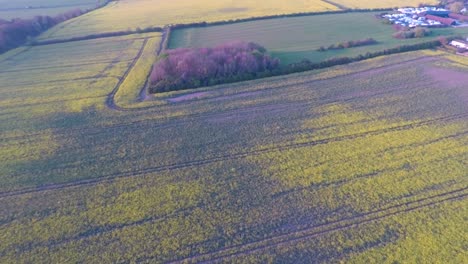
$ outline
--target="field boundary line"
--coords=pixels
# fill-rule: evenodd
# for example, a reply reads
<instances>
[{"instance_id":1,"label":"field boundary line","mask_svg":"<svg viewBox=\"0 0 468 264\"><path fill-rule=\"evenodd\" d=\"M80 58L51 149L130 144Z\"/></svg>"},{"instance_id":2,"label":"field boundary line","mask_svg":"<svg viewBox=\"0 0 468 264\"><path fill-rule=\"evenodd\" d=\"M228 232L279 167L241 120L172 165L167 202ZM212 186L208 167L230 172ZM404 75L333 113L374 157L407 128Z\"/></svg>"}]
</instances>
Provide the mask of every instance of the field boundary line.
<instances>
[{"instance_id":1,"label":"field boundary line","mask_svg":"<svg viewBox=\"0 0 468 264\"><path fill-rule=\"evenodd\" d=\"M241 23L245 22L294 17L303 17L325 15L353 13L368 13L377 12L392 11L392 8L361 9L348 9L342 9L326 11L310 12L299 12L286 14L282 14L259 16L247 18L227 20L221 20L209 22L200 21L191 23L171 25L170 24L162 25L139 31L135 30L129 31L121 31L107 32L99 34L92 34L68 38L57 39L53 39L53 35L49 37L50 40L37 41L30 44L30 46L39 46L56 44L87 40L124 36L138 34L162 32L164 27L170 27L174 29L197 27L206 27Z\"/></svg>"},{"instance_id":2,"label":"field boundary line","mask_svg":"<svg viewBox=\"0 0 468 264\"><path fill-rule=\"evenodd\" d=\"M286 85L279 87L270 88L262 89L262 91L277 89L288 87L320 81L332 80L337 78L356 75L371 71L390 68L396 66L402 66L400 65L423 60L436 60L434 59L443 55L439 55L437 56L433 56L429 58L425 57L420 57L412 59L397 63L394 63L377 67L371 69L367 69L359 71L341 74L336 76L327 77L322 79L315 79L306 81L296 82L294 84ZM301 74L315 71L320 69L313 70L309 70L298 72L289 73L272 76L261 78L236 82L237 84L242 83L246 83L259 80L267 80L271 78L280 77L296 74ZM146 101L151 102L152 100L152 94L147 93L148 87L148 80L142 89L140 93L140 102ZM121 107L117 110L122 111L143 111L154 108L159 106L152 105L148 105L150 106L134 107L135 108L129 107L130 108ZM371 58L363 60L329 67L326 68L333 68L369 60L375 58ZM214 96L209 98L203 98L198 100L207 100L214 99ZM197 89L188 89L187 92L196 92ZM210 89L211 87L209 86L201 88ZM222 85L230 85L228 84L219 84Z\"/></svg>"},{"instance_id":3,"label":"field boundary line","mask_svg":"<svg viewBox=\"0 0 468 264\"><path fill-rule=\"evenodd\" d=\"M369 212L357 216L345 218L332 222L314 226L305 227L295 231L267 238L237 246L227 247L214 252L194 256L169 262L167 262L172 264L193 263L211 263L219 261L247 255L270 248L291 243L302 241L315 237L341 230L344 230L364 224L374 222L393 216L404 213L408 213L420 209L437 205L449 201L459 199L465 199L468 194L466 191L468 187L459 189L427 197L382 209ZM154 259L154 258L143 259L139 262Z\"/></svg>"},{"instance_id":4,"label":"field boundary line","mask_svg":"<svg viewBox=\"0 0 468 264\"><path fill-rule=\"evenodd\" d=\"M143 102L149 98L150 97L149 90L149 86L150 84L149 79L153 69L154 63L153 63L144 83L143 87L140 88L140 91L137 98L137 103L134 104L137 104ZM159 57L163 51L164 52L167 49L171 32L171 28L169 27L165 27L161 35L161 39L156 52L156 57ZM121 108L123 109L130 110L134 108L129 107L125 107L127 108Z\"/></svg>"},{"instance_id":5,"label":"field boundary line","mask_svg":"<svg viewBox=\"0 0 468 264\"><path fill-rule=\"evenodd\" d=\"M351 9L345 6L329 0L320 0L322 1L329 4L334 6L338 8L338 9L345 10L349 10Z\"/></svg>"},{"instance_id":6,"label":"field boundary line","mask_svg":"<svg viewBox=\"0 0 468 264\"><path fill-rule=\"evenodd\" d=\"M30 71L39 70L58 69L69 68L84 66L96 65L112 63L114 61L112 60L110 61L95 62L85 63L79 63L72 65L60 65L45 67L39 67L23 68L12 70L0 71L0 74L16 72ZM118 62L126 62L127 60L126 60L122 60ZM132 60L128 60L129 61L131 61Z\"/></svg>"},{"instance_id":7,"label":"field boundary line","mask_svg":"<svg viewBox=\"0 0 468 264\"><path fill-rule=\"evenodd\" d=\"M15 57L28 51L33 47L30 46L20 46L16 48L8 51L4 53L0 54L0 64L1 63L8 61L12 61ZM15 49L22 49L15 53L9 54L7 53L14 51L15 51ZM6 54L10 55L3 58L1 58L3 56L8 55Z\"/></svg>"},{"instance_id":8,"label":"field boundary line","mask_svg":"<svg viewBox=\"0 0 468 264\"><path fill-rule=\"evenodd\" d=\"M125 36L134 35L153 33L158 33L162 32L160 28L156 29L155 29L143 32L138 32L134 31L130 32L118 32L102 33L102 35L86 35L81 37L77 37L69 39L61 39L41 41L32 43L29 45L30 47L39 46L43 46L59 44L74 42L85 41L95 40L102 39Z\"/></svg>"},{"instance_id":9,"label":"field boundary line","mask_svg":"<svg viewBox=\"0 0 468 264\"><path fill-rule=\"evenodd\" d=\"M142 56L145 48L148 42L149 38L145 38L136 56L129 67L128 68L125 72L123 76L120 77L118 82L113 89L110 94L108 94L107 98L105 103L108 108L115 110L120 110L120 107L116 105L115 100L115 95L122 84L133 69L138 61Z\"/></svg>"},{"instance_id":10,"label":"field boundary line","mask_svg":"<svg viewBox=\"0 0 468 264\"><path fill-rule=\"evenodd\" d=\"M0 198L12 197L31 193L77 187L91 185L108 182L118 179L124 178L139 177L152 173L195 167L228 160L241 159L252 156L257 156L266 153L277 151L283 151L291 149L320 145L365 137L371 135L377 135L390 132L419 127L432 124L437 122L454 120L468 116L468 112L462 114L452 115L413 123L401 125L359 133L339 136L337 137L293 143L256 150L223 155L215 157L202 159L147 168L136 171L120 172L93 179L87 179L66 183L45 185L34 188L30 188L0 193Z\"/></svg>"}]
</instances>

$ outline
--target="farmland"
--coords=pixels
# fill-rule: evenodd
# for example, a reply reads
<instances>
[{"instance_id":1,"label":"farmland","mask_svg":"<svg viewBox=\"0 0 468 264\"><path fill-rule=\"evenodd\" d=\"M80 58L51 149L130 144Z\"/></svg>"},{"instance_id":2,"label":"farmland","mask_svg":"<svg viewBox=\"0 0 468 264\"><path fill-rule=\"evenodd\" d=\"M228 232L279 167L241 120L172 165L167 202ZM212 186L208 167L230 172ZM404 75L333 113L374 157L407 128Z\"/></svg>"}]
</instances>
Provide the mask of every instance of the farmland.
<instances>
[{"instance_id":1,"label":"farmland","mask_svg":"<svg viewBox=\"0 0 468 264\"><path fill-rule=\"evenodd\" d=\"M0 55L0 263L451 263L468 263L466 231L468 183L468 57L457 56L441 50L425 50L384 56L318 70L189 90L146 94L148 78L168 39L166 32L143 33L16 48ZM305 57L315 61L335 56L348 56L421 40L397 40L391 38L391 27L383 25L368 13L354 13L275 19L172 31L170 47L212 46L232 39L259 42L286 62L293 62ZM335 5L320 1L246 1L189 1L123 0L62 23L39 37L44 40L169 24L219 20L284 13L338 10L340 5L351 6L359 1L337 1ZM376 39L380 44L341 50L315 51L318 47L368 37ZM436 34L468 33L465 29L439 29ZM379 1L378 7L401 3L397 1ZM360 1L360 7L374 7L372 2ZM321 27L314 24L327 24L327 35Z\"/></svg>"},{"instance_id":2,"label":"farmland","mask_svg":"<svg viewBox=\"0 0 468 264\"><path fill-rule=\"evenodd\" d=\"M69 0L64 3L63 1L53 0L33 0L35 1L27 0L17 0L13 1L7 0L0 0L0 18L4 19L21 18L31 18L38 15L44 15L52 16L63 13L72 9L78 8L83 10L90 9L94 8L99 2L103 2L105 1L82 0Z\"/></svg>"},{"instance_id":3,"label":"farmland","mask_svg":"<svg viewBox=\"0 0 468 264\"><path fill-rule=\"evenodd\" d=\"M10 72L1 74L2 109L0 113L2 137L2 184L0 196L1 262L168 262L186 259L189 263L212 259L252 262L296 262L300 259L357 262L386 260L413 261L416 257L442 262L449 257L456 263L465 261L462 222L466 215L466 159L468 154L466 74L467 60L451 61L442 54L417 52L395 55L325 70L207 88L201 97L187 97L191 92L175 92L153 98L144 108L122 111L105 107L106 96L137 58L145 39L159 38L157 34L36 47L16 55L9 53L1 57L2 66L9 65ZM102 72L102 83L92 81L96 70ZM42 56L53 58L46 66L41 66ZM183 96L188 99L170 103L166 100ZM22 71L28 71L28 79L18 77ZM70 78L84 80L70 83L61 81ZM36 87L29 83L37 79ZM74 66L73 71L63 69Z\"/></svg>"},{"instance_id":4,"label":"farmland","mask_svg":"<svg viewBox=\"0 0 468 264\"><path fill-rule=\"evenodd\" d=\"M162 26L170 24L199 22L201 17L206 21L215 21L263 16L281 14L304 12L314 12L332 10L336 10L339 8L320 0L314 0L302 1L296 0L287 2L274 0L265 1L260 5L255 1L248 0L234 1L236 2L226 0L218 1L213 1L207 0L194 2L185 0L166 1L152 0L121 0L123 1L113 2L107 6L88 15L74 20L61 27L51 30L42 36L41 39L65 38L99 33L103 32L127 30L127 29L144 28L150 26ZM132 20L122 20L122 16L131 16Z\"/></svg>"},{"instance_id":5,"label":"farmland","mask_svg":"<svg viewBox=\"0 0 468 264\"><path fill-rule=\"evenodd\" d=\"M361 13L336 14L302 17L298 17L247 22L235 24L195 28L177 29L172 32L169 47L173 48L213 46L233 40L253 41L267 48L274 56L279 58L285 64L300 61L305 58L315 61L321 61L335 57L341 57L346 56L351 57L370 52L380 51L402 45L406 45L424 42L442 35L447 36L461 34L468 34L468 28L452 28L432 29L433 34L427 38L401 40L391 37L394 32L391 26L385 25L375 18L373 13L365 12ZM374 39L379 43L375 45L338 50L330 50L325 52L317 51L321 46L326 47L330 45L346 41L363 39L370 37ZM325 24L327 30L322 30ZM346 30L342 29L346 24Z\"/></svg>"}]
</instances>

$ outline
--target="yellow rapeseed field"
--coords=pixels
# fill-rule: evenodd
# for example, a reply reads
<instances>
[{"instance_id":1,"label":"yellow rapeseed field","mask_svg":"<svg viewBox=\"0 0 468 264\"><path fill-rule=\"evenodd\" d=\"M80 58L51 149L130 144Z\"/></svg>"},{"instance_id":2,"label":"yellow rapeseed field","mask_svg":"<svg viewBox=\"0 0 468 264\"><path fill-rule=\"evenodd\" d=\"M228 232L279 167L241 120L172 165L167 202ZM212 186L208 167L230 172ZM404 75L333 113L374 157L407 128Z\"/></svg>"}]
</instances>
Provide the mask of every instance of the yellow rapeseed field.
<instances>
[{"instance_id":1,"label":"yellow rapeseed field","mask_svg":"<svg viewBox=\"0 0 468 264\"><path fill-rule=\"evenodd\" d=\"M190 0L176 0L172 1L152 0L123 0L110 4L106 7L93 12L70 21L66 22L43 35L42 38L64 38L79 35L85 35L106 32L148 27L149 26L162 26L170 24L183 23L189 23L205 21L217 21L282 14L286 14L304 12L317 12L337 10L338 8L333 5L320 0L291 0L287 1L269 0L260 1L246 0L240 0L236 1L228 0L221 0L217 1L209 0L194 1Z\"/></svg>"}]
</instances>

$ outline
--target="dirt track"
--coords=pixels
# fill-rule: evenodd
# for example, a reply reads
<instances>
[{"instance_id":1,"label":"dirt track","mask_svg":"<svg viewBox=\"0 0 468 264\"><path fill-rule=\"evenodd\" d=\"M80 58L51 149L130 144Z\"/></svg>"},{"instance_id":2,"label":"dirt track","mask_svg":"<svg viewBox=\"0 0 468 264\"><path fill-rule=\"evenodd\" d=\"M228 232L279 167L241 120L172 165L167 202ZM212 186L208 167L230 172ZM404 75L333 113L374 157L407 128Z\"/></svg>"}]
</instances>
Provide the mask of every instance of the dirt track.
<instances>
[{"instance_id":1,"label":"dirt track","mask_svg":"<svg viewBox=\"0 0 468 264\"><path fill-rule=\"evenodd\" d=\"M134 59L131 64L122 77L120 77L118 82L111 92L107 97L106 102L106 106L111 109L116 110L121 110L121 108L115 104L115 98L114 98L120 87L133 69L138 61L142 56L145 48L148 42L149 38L145 38L141 47L138 52L136 57Z\"/></svg>"}]
</instances>

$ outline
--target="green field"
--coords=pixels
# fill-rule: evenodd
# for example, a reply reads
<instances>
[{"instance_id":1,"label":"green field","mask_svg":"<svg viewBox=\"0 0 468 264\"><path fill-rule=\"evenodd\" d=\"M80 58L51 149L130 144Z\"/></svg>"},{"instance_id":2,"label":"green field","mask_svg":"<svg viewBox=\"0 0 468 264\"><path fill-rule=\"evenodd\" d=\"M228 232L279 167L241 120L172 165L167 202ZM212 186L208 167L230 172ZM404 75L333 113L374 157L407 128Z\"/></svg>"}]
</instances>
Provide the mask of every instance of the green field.
<instances>
[{"instance_id":1,"label":"green field","mask_svg":"<svg viewBox=\"0 0 468 264\"><path fill-rule=\"evenodd\" d=\"M468 34L468 28L457 28L433 29L433 35L427 38L402 40L391 37L394 32L392 26L383 24L375 18L374 13L350 13L346 14L337 14L265 20L225 25L196 28L179 29L172 32L169 47L172 48L213 46L236 40L253 41L267 48L273 55L279 57L284 64L300 61L305 58L315 61L321 61L334 57L348 56L352 57L369 52L379 51L398 46L418 43L434 39L441 35ZM327 47L334 44L352 40L361 40L369 37L374 38L380 44L340 50L330 50L323 53L316 50L322 46Z\"/></svg>"},{"instance_id":2,"label":"green field","mask_svg":"<svg viewBox=\"0 0 468 264\"><path fill-rule=\"evenodd\" d=\"M78 8L84 10L94 8L99 1L89 0L67 0L64 4L64 1L56 0L17 0L13 1L9 0L0 0L0 18L8 20L14 18L33 18L34 16L43 15L53 16L62 13Z\"/></svg>"},{"instance_id":3,"label":"green field","mask_svg":"<svg viewBox=\"0 0 468 264\"><path fill-rule=\"evenodd\" d=\"M341 261L354 263L387 261L416 262L421 259L433 262L466 263L463 221L468 215L466 207L466 162L468 154L466 78L468 61L451 62L444 54L410 53L385 57L330 69L203 89L195 92L176 92L155 97L142 108L109 109L106 98L127 73L138 66L139 54L156 35L135 36L67 43L14 51L1 56L0 161L2 165L0 177L0 263L56 263L165 262L186 259L188 263L214 259L224 262L292 263L302 260L325 263ZM187 98L192 93L198 93L199 97L170 103L167 98Z\"/></svg>"}]
</instances>

